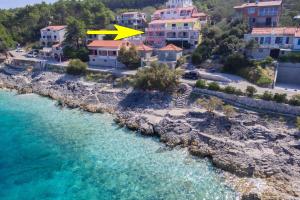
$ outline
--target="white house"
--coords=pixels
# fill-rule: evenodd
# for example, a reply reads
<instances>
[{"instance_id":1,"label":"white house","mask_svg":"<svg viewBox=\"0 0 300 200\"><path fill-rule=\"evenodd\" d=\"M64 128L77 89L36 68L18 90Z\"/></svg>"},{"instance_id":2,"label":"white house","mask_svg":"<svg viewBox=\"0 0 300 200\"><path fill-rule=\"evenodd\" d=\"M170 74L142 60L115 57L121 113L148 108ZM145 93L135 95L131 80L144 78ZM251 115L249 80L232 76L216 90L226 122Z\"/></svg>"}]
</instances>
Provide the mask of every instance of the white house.
<instances>
[{"instance_id":1,"label":"white house","mask_svg":"<svg viewBox=\"0 0 300 200\"><path fill-rule=\"evenodd\" d=\"M64 41L66 32L66 26L49 26L40 30L41 34L41 36L40 41L42 46L47 47L52 47L52 45L56 44L60 44Z\"/></svg>"},{"instance_id":2,"label":"white house","mask_svg":"<svg viewBox=\"0 0 300 200\"><path fill-rule=\"evenodd\" d=\"M192 0L168 0L166 3L166 7L169 8L185 7L189 7L194 5L193 4Z\"/></svg>"},{"instance_id":3,"label":"white house","mask_svg":"<svg viewBox=\"0 0 300 200\"><path fill-rule=\"evenodd\" d=\"M124 64L118 62L117 58L120 50L123 45L127 48L129 48L131 44L127 41L123 41L117 40L118 41L110 40L95 40L88 45L88 48L90 52L89 56L90 60L89 64L91 65L105 67L124 67Z\"/></svg>"},{"instance_id":4,"label":"white house","mask_svg":"<svg viewBox=\"0 0 300 200\"><path fill-rule=\"evenodd\" d=\"M146 24L146 14L141 12L125 12L118 16L117 17L118 24L124 26L133 28L137 29L141 29L145 28Z\"/></svg>"},{"instance_id":5,"label":"white house","mask_svg":"<svg viewBox=\"0 0 300 200\"><path fill-rule=\"evenodd\" d=\"M246 41L254 40L258 43L259 47L251 50L251 53L249 50L249 56L255 59L263 59L268 56L275 58L277 58L281 55L283 55L288 52L299 51L300 53L300 28L294 27L271 27L267 28L253 28L251 33L244 36Z\"/></svg>"}]
</instances>

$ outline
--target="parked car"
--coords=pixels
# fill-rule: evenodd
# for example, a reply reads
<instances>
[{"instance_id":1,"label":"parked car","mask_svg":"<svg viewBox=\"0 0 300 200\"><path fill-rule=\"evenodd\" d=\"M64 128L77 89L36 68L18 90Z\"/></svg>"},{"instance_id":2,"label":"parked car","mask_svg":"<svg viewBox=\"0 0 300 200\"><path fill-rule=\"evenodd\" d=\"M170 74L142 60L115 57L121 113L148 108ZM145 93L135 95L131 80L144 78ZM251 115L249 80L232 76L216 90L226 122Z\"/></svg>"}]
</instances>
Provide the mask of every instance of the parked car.
<instances>
[{"instance_id":1,"label":"parked car","mask_svg":"<svg viewBox=\"0 0 300 200\"><path fill-rule=\"evenodd\" d=\"M26 53L26 57L32 58L36 58L38 55L38 53L36 52L33 51L29 52L27 55Z\"/></svg>"},{"instance_id":2,"label":"parked car","mask_svg":"<svg viewBox=\"0 0 300 200\"><path fill-rule=\"evenodd\" d=\"M189 71L191 72L186 72L183 76L183 78L187 79L198 80L200 77L200 75L198 71Z\"/></svg>"}]
</instances>

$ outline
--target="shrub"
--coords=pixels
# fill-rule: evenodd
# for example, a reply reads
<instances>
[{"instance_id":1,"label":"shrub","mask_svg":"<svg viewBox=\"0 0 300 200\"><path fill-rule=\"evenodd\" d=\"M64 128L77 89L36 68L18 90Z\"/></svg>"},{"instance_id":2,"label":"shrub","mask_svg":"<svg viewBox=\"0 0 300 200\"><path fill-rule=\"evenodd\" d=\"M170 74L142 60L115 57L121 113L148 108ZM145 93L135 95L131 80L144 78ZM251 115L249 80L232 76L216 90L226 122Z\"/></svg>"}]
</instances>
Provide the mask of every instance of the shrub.
<instances>
[{"instance_id":1,"label":"shrub","mask_svg":"<svg viewBox=\"0 0 300 200\"><path fill-rule=\"evenodd\" d=\"M196 85L195 83L195 87L199 88L204 89L207 87L206 82L205 80L197 80Z\"/></svg>"},{"instance_id":2,"label":"shrub","mask_svg":"<svg viewBox=\"0 0 300 200\"><path fill-rule=\"evenodd\" d=\"M273 99L273 94L269 91L265 91L263 95L262 94L261 99L268 101L274 100Z\"/></svg>"},{"instance_id":3,"label":"shrub","mask_svg":"<svg viewBox=\"0 0 300 200\"><path fill-rule=\"evenodd\" d=\"M196 103L204 108L209 112L212 113L217 109L224 104L222 100L216 97L212 97L209 99L198 99Z\"/></svg>"},{"instance_id":4,"label":"shrub","mask_svg":"<svg viewBox=\"0 0 300 200\"><path fill-rule=\"evenodd\" d=\"M264 59L265 60L260 61L260 64L264 67L268 65L271 65L274 61L275 60L271 57L269 56Z\"/></svg>"},{"instance_id":5,"label":"shrub","mask_svg":"<svg viewBox=\"0 0 300 200\"><path fill-rule=\"evenodd\" d=\"M208 88L209 90L218 91L221 89L219 84L216 82L212 82L208 84Z\"/></svg>"},{"instance_id":6,"label":"shrub","mask_svg":"<svg viewBox=\"0 0 300 200\"><path fill-rule=\"evenodd\" d=\"M300 61L300 53L290 53L286 55L284 55L279 57L279 60L282 62L286 62L299 63Z\"/></svg>"},{"instance_id":7,"label":"shrub","mask_svg":"<svg viewBox=\"0 0 300 200\"><path fill-rule=\"evenodd\" d=\"M133 79L133 84L135 88L146 90L170 91L174 89L179 85L179 81L181 76L181 71L175 69L171 69L166 65L164 64L152 63L150 67L146 67L141 69L139 69L137 73Z\"/></svg>"},{"instance_id":8,"label":"shrub","mask_svg":"<svg viewBox=\"0 0 300 200\"><path fill-rule=\"evenodd\" d=\"M186 58L182 56L183 57L181 57L177 60L175 68L176 66L176 68L181 67L185 62L186 64Z\"/></svg>"},{"instance_id":9,"label":"shrub","mask_svg":"<svg viewBox=\"0 0 300 200\"><path fill-rule=\"evenodd\" d=\"M78 59L74 59L69 62L69 64L67 68L67 72L68 74L77 75L81 75L86 74L87 68L88 68L87 64Z\"/></svg>"},{"instance_id":10,"label":"shrub","mask_svg":"<svg viewBox=\"0 0 300 200\"><path fill-rule=\"evenodd\" d=\"M232 73L236 73L242 68L244 68L252 66L252 64L244 55L240 54L234 54L229 56L228 55L227 61L226 59L225 64L223 70L226 72Z\"/></svg>"},{"instance_id":11,"label":"shrub","mask_svg":"<svg viewBox=\"0 0 300 200\"><path fill-rule=\"evenodd\" d=\"M289 104L292 105L296 106L300 106L300 94L297 94L293 96L292 97L289 101Z\"/></svg>"},{"instance_id":12,"label":"shrub","mask_svg":"<svg viewBox=\"0 0 300 200\"><path fill-rule=\"evenodd\" d=\"M257 89L255 87L251 86L247 86L246 91L246 95L249 97L253 97L256 92L257 94Z\"/></svg>"},{"instance_id":13,"label":"shrub","mask_svg":"<svg viewBox=\"0 0 300 200\"><path fill-rule=\"evenodd\" d=\"M225 115L226 116L230 118L230 117L234 117L236 113L236 111L234 107L230 105L224 105L222 109Z\"/></svg>"},{"instance_id":14,"label":"shrub","mask_svg":"<svg viewBox=\"0 0 300 200\"><path fill-rule=\"evenodd\" d=\"M236 88L232 86L226 86L224 89L225 93L231 94L235 94L236 92Z\"/></svg>"},{"instance_id":15,"label":"shrub","mask_svg":"<svg viewBox=\"0 0 300 200\"><path fill-rule=\"evenodd\" d=\"M275 102L276 101L278 103L286 103L287 101L287 94L283 93L283 94L276 93L273 98Z\"/></svg>"},{"instance_id":16,"label":"shrub","mask_svg":"<svg viewBox=\"0 0 300 200\"><path fill-rule=\"evenodd\" d=\"M296 126L300 132L300 117L297 117L296 122Z\"/></svg>"},{"instance_id":17,"label":"shrub","mask_svg":"<svg viewBox=\"0 0 300 200\"><path fill-rule=\"evenodd\" d=\"M240 96L244 95L244 94L241 89L237 89L235 92L236 95Z\"/></svg>"},{"instance_id":18,"label":"shrub","mask_svg":"<svg viewBox=\"0 0 300 200\"><path fill-rule=\"evenodd\" d=\"M265 87L271 85L273 81L268 77L264 75L261 75L259 79L257 80L256 84L260 86L264 86Z\"/></svg>"}]
</instances>

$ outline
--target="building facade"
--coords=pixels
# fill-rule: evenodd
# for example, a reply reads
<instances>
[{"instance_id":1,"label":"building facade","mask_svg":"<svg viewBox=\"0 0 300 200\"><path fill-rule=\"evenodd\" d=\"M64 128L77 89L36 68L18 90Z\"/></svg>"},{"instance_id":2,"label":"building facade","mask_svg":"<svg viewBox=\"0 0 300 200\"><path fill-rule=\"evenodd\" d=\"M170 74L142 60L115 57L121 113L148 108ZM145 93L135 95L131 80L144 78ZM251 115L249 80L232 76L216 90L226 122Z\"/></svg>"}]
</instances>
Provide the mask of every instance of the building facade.
<instances>
[{"instance_id":1,"label":"building facade","mask_svg":"<svg viewBox=\"0 0 300 200\"><path fill-rule=\"evenodd\" d=\"M127 48L129 48L131 44L129 42L125 41L117 40L118 41L110 40L95 40L89 44L88 48L90 52L89 56L90 60L89 63L91 65L105 67L116 67L116 68L120 67L124 67L124 64L118 62L117 58L119 54L119 52L122 46L124 46Z\"/></svg>"},{"instance_id":2,"label":"building facade","mask_svg":"<svg viewBox=\"0 0 300 200\"><path fill-rule=\"evenodd\" d=\"M143 29L145 28L147 23L146 22L146 17L145 13L137 12L127 12L123 13L119 16L117 16L117 20L118 24L123 26L130 27L136 29Z\"/></svg>"},{"instance_id":3,"label":"building facade","mask_svg":"<svg viewBox=\"0 0 300 200\"><path fill-rule=\"evenodd\" d=\"M282 12L282 1L280 0L257 0L257 2L253 3L246 3L239 6L235 6L236 13L237 17L243 18L249 25L251 27L276 27L280 24L279 23L280 16Z\"/></svg>"},{"instance_id":4,"label":"building facade","mask_svg":"<svg viewBox=\"0 0 300 200\"><path fill-rule=\"evenodd\" d=\"M43 47L52 47L52 45L59 44L61 44L65 39L66 30L66 26L49 26L40 30L41 35L40 42Z\"/></svg>"},{"instance_id":5,"label":"building facade","mask_svg":"<svg viewBox=\"0 0 300 200\"><path fill-rule=\"evenodd\" d=\"M177 60L181 58L183 54L183 49L176 46L172 44L170 44L162 48L158 49L158 61L159 63L163 63L167 65L172 68L176 68L175 67L177 63Z\"/></svg>"},{"instance_id":6,"label":"building facade","mask_svg":"<svg viewBox=\"0 0 300 200\"><path fill-rule=\"evenodd\" d=\"M300 28L294 27L275 27L273 28L269 27L264 28L253 28L251 33L245 35L244 37L246 41L254 40L258 43L258 47L250 50L248 48L248 56L249 56L255 59L263 59L269 56L274 57L272 58L277 58L281 55L291 52L300 52Z\"/></svg>"},{"instance_id":7,"label":"building facade","mask_svg":"<svg viewBox=\"0 0 300 200\"><path fill-rule=\"evenodd\" d=\"M201 38L200 36L201 24L197 18L188 18L184 19L178 19L156 20L151 22L146 30L146 39L147 43L155 47L162 47L169 43L173 43L184 48L196 48L199 43Z\"/></svg>"},{"instance_id":8,"label":"building facade","mask_svg":"<svg viewBox=\"0 0 300 200\"><path fill-rule=\"evenodd\" d=\"M169 0L166 4L166 9L157 10L152 16L152 20L149 24L148 28L146 28L146 42L153 47L160 48L167 45L167 44L172 43L183 48L190 49L196 48L201 40L200 30L202 25L208 23L208 16L204 13L199 13L197 9L193 5L192 0Z\"/></svg>"}]
</instances>

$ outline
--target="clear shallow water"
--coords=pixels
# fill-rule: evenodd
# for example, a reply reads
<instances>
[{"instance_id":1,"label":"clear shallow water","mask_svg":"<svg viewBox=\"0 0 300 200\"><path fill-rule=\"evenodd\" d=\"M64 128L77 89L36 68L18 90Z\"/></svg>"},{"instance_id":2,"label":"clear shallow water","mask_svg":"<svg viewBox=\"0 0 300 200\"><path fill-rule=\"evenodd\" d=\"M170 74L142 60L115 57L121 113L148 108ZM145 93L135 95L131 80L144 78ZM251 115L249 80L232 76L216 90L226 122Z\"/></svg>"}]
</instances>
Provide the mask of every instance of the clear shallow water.
<instances>
[{"instance_id":1,"label":"clear shallow water","mask_svg":"<svg viewBox=\"0 0 300 200\"><path fill-rule=\"evenodd\" d=\"M112 117L108 115L92 114L76 110L62 109L56 107L54 101L34 95L15 96L13 92L0 91L0 199L58 199L62 200L123 199L151 200L166 199L178 200L183 199L235 199L235 193L224 185L211 165L205 160L191 158L185 151L179 150L161 152L157 150L164 146L152 138L143 137L125 129L120 128L112 122Z\"/></svg>"}]
</instances>

